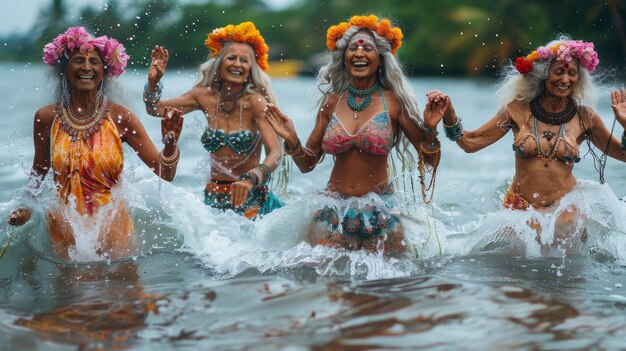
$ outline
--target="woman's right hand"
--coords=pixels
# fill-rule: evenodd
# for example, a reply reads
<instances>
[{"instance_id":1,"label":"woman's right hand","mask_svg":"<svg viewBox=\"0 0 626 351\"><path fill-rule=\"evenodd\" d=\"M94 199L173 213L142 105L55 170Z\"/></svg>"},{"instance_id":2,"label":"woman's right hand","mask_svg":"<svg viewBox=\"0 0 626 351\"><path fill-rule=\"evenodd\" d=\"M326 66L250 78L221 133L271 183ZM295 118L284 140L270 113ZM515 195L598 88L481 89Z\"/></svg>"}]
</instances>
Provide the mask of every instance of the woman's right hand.
<instances>
[{"instance_id":1,"label":"woman's right hand","mask_svg":"<svg viewBox=\"0 0 626 351\"><path fill-rule=\"evenodd\" d=\"M435 126L442 118L446 125L453 125L456 121L456 114L450 98L449 96L442 92L437 90L433 90L426 93L427 99L427 105L424 113L425 115L425 120L427 111L431 112L433 121L436 121Z\"/></svg>"},{"instance_id":2,"label":"woman's right hand","mask_svg":"<svg viewBox=\"0 0 626 351\"><path fill-rule=\"evenodd\" d=\"M10 215L7 223L13 226L20 226L24 224L29 220L31 216L31 212L29 209L25 208L18 208L17 210L13 211Z\"/></svg>"},{"instance_id":3,"label":"woman's right hand","mask_svg":"<svg viewBox=\"0 0 626 351\"><path fill-rule=\"evenodd\" d=\"M276 105L269 103L271 104L267 104L264 114L265 118L276 133L278 135L285 140L290 147L296 147L298 143L298 138L297 133L293 124L292 120L285 115L280 111Z\"/></svg>"},{"instance_id":4,"label":"woman's right hand","mask_svg":"<svg viewBox=\"0 0 626 351\"><path fill-rule=\"evenodd\" d=\"M149 67L148 74L148 81L150 88L154 91L157 85L161 79L164 74L169 56L168 50L162 47L157 45L152 51L151 56L151 63Z\"/></svg>"}]
</instances>

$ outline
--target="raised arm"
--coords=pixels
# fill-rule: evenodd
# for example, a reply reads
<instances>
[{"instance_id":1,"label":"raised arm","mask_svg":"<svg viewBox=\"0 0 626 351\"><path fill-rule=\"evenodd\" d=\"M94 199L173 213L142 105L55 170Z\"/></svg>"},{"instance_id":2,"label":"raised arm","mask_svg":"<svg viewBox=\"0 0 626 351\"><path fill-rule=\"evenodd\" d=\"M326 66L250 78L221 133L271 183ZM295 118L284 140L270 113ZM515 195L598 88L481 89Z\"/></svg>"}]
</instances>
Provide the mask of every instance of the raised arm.
<instances>
[{"instance_id":1,"label":"raised arm","mask_svg":"<svg viewBox=\"0 0 626 351\"><path fill-rule=\"evenodd\" d=\"M156 117L164 117L165 107L171 107L180 110L184 114L200 108L197 97L199 92L199 88L195 88L176 98L161 101L161 97L163 86L160 81L165 72L169 55L168 51L161 46L155 46L151 54L151 63L148 72L147 83L144 89L143 98L147 113Z\"/></svg>"},{"instance_id":2,"label":"raised arm","mask_svg":"<svg viewBox=\"0 0 626 351\"><path fill-rule=\"evenodd\" d=\"M504 112L499 112L488 121L476 130L470 131L463 130L460 118L456 115L454 107L450 99L448 108L443 117L444 128L448 137L456 142L458 146L468 153L472 153L480 150L494 143L502 138L509 130L512 123L510 115ZM432 91L427 94L429 101L441 96L442 92Z\"/></svg>"},{"instance_id":3,"label":"raised arm","mask_svg":"<svg viewBox=\"0 0 626 351\"><path fill-rule=\"evenodd\" d=\"M440 99L429 101L424 111L424 128L420 127L417 122L408 115L406 110L403 108L400 100L396 98L394 106L398 106L398 122L401 129L418 152L426 164L433 165L437 164L440 158L440 143L437 137L436 127L438 122L442 119L444 113L447 109L449 104L449 98L443 95Z\"/></svg>"},{"instance_id":4,"label":"raised arm","mask_svg":"<svg viewBox=\"0 0 626 351\"><path fill-rule=\"evenodd\" d=\"M612 107L614 112L615 118L625 131L622 135L621 139L614 137L596 112L588 108L590 123L592 129L591 134L591 142L603 152L612 157L621 161L626 162L626 89L622 88L611 92Z\"/></svg>"},{"instance_id":5,"label":"raised arm","mask_svg":"<svg viewBox=\"0 0 626 351\"><path fill-rule=\"evenodd\" d=\"M307 173L313 170L316 166L323 153L322 146L322 142L325 130L329 120L330 112L334 110L334 106L337 102L337 96L331 95L323 105L318 112L314 127L305 146L302 145L291 119L290 119L280 111L276 105L268 104L264 115L269 124L279 136L284 139L285 152L290 155L301 172Z\"/></svg>"},{"instance_id":6,"label":"raised arm","mask_svg":"<svg viewBox=\"0 0 626 351\"><path fill-rule=\"evenodd\" d=\"M159 152L154 144L149 137L145 129L139 119L130 111L120 105L114 105L111 109L111 113L122 118L116 118L117 123L116 126L123 140L127 142L133 149L144 163L158 176L165 180L170 181L174 179L176 172L177 164L180 154L177 144L183 124L182 111L169 108L165 110L166 117L162 121L162 131L163 141L165 145L163 149Z\"/></svg>"}]
</instances>

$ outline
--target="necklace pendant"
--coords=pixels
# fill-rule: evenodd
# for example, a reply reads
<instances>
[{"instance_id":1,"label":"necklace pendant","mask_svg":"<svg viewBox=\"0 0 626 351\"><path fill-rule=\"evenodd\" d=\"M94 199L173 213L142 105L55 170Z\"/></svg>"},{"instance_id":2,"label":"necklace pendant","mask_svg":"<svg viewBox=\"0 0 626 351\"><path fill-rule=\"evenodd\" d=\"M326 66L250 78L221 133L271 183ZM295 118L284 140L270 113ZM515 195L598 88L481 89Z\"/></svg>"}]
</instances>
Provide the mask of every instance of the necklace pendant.
<instances>
[{"instance_id":1,"label":"necklace pendant","mask_svg":"<svg viewBox=\"0 0 626 351\"><path fill-rule=\"evenodd\" d=\"M357 119L358 117L358 111L355 111L354 115L354 119Z\"/></svg>"},{"instance_id":2,"label":"necklace pendant","mask_svg":"<svg viewBox=\"0 0 626 351\"><path fill-rule=\"evenodd\" d=\"M549 130L543 132L543 137L547 139L547 141L551 141L551 140L555 135L555 133Z\"/></svg>"}]
</instances>

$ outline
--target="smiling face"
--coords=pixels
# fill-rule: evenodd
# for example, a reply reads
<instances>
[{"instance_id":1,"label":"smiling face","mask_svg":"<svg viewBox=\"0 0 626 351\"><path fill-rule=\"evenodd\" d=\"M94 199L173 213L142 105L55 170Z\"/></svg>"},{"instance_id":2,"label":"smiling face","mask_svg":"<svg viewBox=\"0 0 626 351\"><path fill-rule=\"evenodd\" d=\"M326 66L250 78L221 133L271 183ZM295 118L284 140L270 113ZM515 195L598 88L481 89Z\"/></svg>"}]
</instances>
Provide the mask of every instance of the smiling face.
<instances>
[{"instance_id":1,"label":"smiling face","mask_svg":"<svg viewBox=\"0 0 626 351\"><path fill-rule=\"evenodd\" d=\"M574 59L570 62L566 62L557 60L551 63L550 67L548 70L548 76L545 82L545 89L546 95L556 97L564 97L571 96L574 92L579 76L579 65L578 60Z\"/></svg>"},{"instance_id":2,"label":"smiling face","mask_svg":"<svg viewBox=\"0 0 626 351\"><path fill-rule=\"evenodd\" d=\"M352 38L345 51L345 66L353 78L361 79L366 78L375 77L377 71L380 65L380 57L373 38L368 32L357 32Z\"/></svg>"},{"instance_id":3,"label":"smiling face","mask_svg":"<svg viewBox=\"0 0 626 351\"><path fill-rule=\"evenodd\" d=\"M70 56L67 68L67 78L72 88L81 91L86 91L97 90L104 77L104 64L98 50L94 50L83 54L77 51L73 52Z\"/></svg>"},{"instance_id":4,"label":"smiling face","mask_svg":"<svg viewBox=\"0 0 626 351\"><path fill-rule=\"evenodd\" d=\"M224 81L233 85L241 85L245 83L249 76L254 53L250 45L243 43L233 42L227 48L221 61L219 71L221 76Z\"/></svg>"}]
</instances>

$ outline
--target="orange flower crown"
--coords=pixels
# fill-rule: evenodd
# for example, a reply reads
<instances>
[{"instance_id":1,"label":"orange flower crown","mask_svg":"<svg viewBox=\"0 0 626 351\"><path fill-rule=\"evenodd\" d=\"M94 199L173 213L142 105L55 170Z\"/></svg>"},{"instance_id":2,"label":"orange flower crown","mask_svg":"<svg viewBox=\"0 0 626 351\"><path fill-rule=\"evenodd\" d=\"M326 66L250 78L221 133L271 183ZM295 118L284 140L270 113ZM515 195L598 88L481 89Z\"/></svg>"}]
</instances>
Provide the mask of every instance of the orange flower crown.
<instances>
[{"instance_id":1,"label":"orange flower crown","mask_svg":"<svg viewBox=\"0 0 626 351\"><path fill-rule=\"evenodd\" d=\"M355 26L362 29L368 29L385 38L391 44L391 52L395 55L402 44L403 35L401 29L397 27L392 27L391 22L387 19L383 19L379 21L377 16L373 15L367 16L354 16L347 22L342 22L329 28L327 32L327 46L330 51L334 51L337 49L336 42L345 35L346 30L352 26Z\"/></svg>"},{"instance_id":2,"label":"orange flower crown","mask_svg":"<svg viewBox=\"0 0 626 351\"><path fill-rule=\"evenodd\" d=\"M268 49L269 49L259 31L252 22L243 22L237 25L228 25L224 27L214 29L211 33L209 33L204 43L206 47L210 49L212 57L218 55L225 44L231 41L250 44L253 49L257 64L263 71L267 71L269 67L268 60Z\"/></svg>"}]
</instances>

